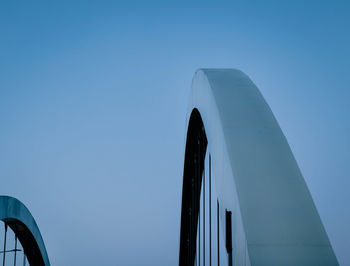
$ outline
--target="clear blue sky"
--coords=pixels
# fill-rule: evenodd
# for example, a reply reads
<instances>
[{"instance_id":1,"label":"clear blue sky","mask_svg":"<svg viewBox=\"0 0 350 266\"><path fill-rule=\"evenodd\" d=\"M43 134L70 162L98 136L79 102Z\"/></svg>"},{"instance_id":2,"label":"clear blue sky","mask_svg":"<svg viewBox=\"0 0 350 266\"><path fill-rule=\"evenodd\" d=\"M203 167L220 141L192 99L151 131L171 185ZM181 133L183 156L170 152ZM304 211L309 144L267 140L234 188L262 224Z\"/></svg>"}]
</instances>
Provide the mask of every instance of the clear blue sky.
<instances>
[{"instance_id":1,"label":"clear blue sky","mask_svg":"<svg viewBox=\"0 0 350 266\"><path fill-rule=\"evenodd\" d=\"M183 154L187 100L192 77L197 68L239 68L249 75L263 93L284 131L306 180L341 265L350 265L350 195L349 191L350 155L350 88L350 5L348 1L212 1L135 2L99 1L40 1L2 1L0 8L0 193L17 197L29 207L40 227L52 265L176 265L178 257Z\"/></svg>"}]
</instances>

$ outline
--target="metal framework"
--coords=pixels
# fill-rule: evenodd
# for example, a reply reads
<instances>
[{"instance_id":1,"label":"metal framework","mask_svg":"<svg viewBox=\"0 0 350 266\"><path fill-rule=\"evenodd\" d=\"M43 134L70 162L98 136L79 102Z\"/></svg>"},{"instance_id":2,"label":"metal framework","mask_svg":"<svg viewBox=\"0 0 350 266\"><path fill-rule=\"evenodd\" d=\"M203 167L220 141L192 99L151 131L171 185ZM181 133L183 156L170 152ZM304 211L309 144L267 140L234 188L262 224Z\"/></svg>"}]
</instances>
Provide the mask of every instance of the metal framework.
<instances>
[{"instance_id":1,"label":"metal framework","mask_svg":"<svg viewBox=\"0 0 350 266\"><path fill-rule=\"evenodd\" d=\"M253 82L242 71L231 69L200 69L195 74L193 79L187 115L187 134L184 163L179 260L179 265L203 265L206 258L205 265L294 265L303 266L338 265L335 255L304 179L288 144L270 108ZM210 202L217 202L217 230L210 225L209 236L197 228L203 225L199 222L200 196L203 192L204 162L209 153L210 161L210 181L215 184L215 197ZM212 260L212 243L217 239L211 239L213 230L218 233L216 262ZM210 252L209 260L201 252L208 244L198 245L197 241L211 241L208 249L203 251ZM219 239L226 239L226 244L221 243ZM204 221L203 226L209 226Z\"/></svg>"},{"instance_id":2,"label":"metal framework","mask_svg":"<svg viewBox=\"0 0 350 266\"><path fill-rule=\"evenodd\" d=\"M40 266L41 265L49 266L50 264L46 249L38 227L34 219L29 211L25 206L25 205L15 198L6 196L0 196L0 218L5 224L4 248L3 249L3 265L5 265L5 257L7 252L14 252L14 265L16 265L16 253L21 250L17 248L17 239L19 240L23 248L24 255L25 254L23 263L25 266L25 258L27 258L30 265ZM10 227L15 235L15 248L12 250L6 250L6 244L7 228Z\"/></svg>"}]
</instances>

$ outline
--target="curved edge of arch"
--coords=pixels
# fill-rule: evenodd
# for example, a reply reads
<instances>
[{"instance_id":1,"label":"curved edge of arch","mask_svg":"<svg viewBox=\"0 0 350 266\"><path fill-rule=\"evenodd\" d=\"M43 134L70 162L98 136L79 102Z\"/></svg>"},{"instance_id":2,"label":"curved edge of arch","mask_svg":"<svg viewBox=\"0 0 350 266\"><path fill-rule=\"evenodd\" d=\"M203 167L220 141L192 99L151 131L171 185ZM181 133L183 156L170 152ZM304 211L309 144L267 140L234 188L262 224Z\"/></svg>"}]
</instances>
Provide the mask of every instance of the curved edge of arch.
<instances>
[{"instance_id":1,"label":"curved edge of arch","mask_svg":"<svg viewBox=\"0 0 350 266\"><path fill-rule=\"evenodd\" d=\"M16 198L8 196L0 196L0 219L5 222L14 232L17 236L21 243L30 264L35 265L42 265L49 266L50 264L47 252L39 229L33 217L30 212L24 204Z\"/></svg>"}]
</instances>

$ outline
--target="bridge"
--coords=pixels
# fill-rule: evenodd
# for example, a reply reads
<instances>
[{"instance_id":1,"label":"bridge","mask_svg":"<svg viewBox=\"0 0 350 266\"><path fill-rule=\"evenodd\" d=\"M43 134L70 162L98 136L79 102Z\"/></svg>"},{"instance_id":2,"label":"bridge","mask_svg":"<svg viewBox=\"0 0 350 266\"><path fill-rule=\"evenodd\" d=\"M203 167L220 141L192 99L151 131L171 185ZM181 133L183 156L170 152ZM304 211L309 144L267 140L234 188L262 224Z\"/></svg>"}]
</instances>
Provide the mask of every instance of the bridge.
<instances>
[{"instance_id":1,"label":"bridge","mask_svg":"<svg viewBox=\"0 0 350 266\"><path fill-rule=\"evenodd\" d=\"M49 266L50 264L49 260L43 240L38 227L33 217L30 212L25 206L24 204L15 198L7 196L0 196L0 218L4 225L4 240L2 252L2 265L17 265L17 262L26 265L26 264L38 266ZM14 249L6 249L9 242L8 233L14 235Z\"/></svg>"},{"instance_id":2,"label":"bridge","mask_svg":"<svg viewBox=\"0 0 350 266\"><path fill-rule=\"evenodd\" d=\"M179 265L203 266L207 265L282 266L293 265L304 266L339 265L310 193L286 139L281 130L270 108L253 82L242 71L231 69L200 69L194 75L187 114L187 133L184 163L182 197L179 260ZM37 224L28 209L18 200L12 197L0 196L0 218L4 224L4 241L2 251L2 265L16 265L19 260L25 265L51 265ZM12 248L8 248L8 234L14 235Z\"/></svg>"},{"instance_id":3,"label":"bridge","mask_svg":"<svg viewBox=\"0 0 350 266\"><path fill-rule=\"evenodd\" d=\"M291 265L306 266L339 265L319 215L303 177L286 139L281 130L270 108L258 89L246 74L236 69L200 69L194 74L187 113L187 133L184 163L182 197L179 265L252 265L256 266Z\"/></svg>"}]
</instances>

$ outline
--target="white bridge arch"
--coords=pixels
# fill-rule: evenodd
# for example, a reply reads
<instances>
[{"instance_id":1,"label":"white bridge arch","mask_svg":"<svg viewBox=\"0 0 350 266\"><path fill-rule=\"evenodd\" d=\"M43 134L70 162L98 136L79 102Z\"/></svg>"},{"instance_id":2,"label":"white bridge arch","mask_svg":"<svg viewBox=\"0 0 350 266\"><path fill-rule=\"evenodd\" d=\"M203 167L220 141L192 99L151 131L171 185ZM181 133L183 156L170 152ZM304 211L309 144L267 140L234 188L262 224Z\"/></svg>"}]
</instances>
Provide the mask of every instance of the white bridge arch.
<instances>
[{"instance_id":1,"label":"white bridge arch","mask_svg":"<svg viewBox=\"0 0 350 266\"><path fill-rule=\"evenodd\" d=\"M196 72L193 79L187 116L187 135L184 166L179 261L179 265L293 265L304 266L338 265L337 261L327 235L306 184L289 146L270 108L253 82L242 71L231 69L201 69ZM204 179L215 185L215 190L211 189L203 202ZM217 210L212 211L213 202L217 203ZM219 220L215 225L215 212ZM209 230L200 229L206 226ZM211 214L208 219L204 216Z\"/></svg>"}]
</instances>

